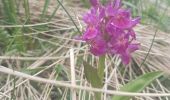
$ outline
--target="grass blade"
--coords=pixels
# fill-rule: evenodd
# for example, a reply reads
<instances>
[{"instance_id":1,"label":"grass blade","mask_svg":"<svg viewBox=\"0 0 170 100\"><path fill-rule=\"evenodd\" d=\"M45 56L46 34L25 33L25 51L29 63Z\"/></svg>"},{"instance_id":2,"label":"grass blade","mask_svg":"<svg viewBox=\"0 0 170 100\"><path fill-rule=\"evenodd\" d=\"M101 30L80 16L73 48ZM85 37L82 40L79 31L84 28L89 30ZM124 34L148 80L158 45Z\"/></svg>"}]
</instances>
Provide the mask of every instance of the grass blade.
<instances>
[{"instance_id":1,"label":"grass blade","mask_svg":"<svg viewBox=\"0 0 170 100\"><path fill-rule=\"evenodd\" d=\"M46 13L48 9L49 3L50 5L50 0L45 0L44 8L43 9L41 18L43 21L43 17L44 18Z\"/></svg>"}]
</instances>

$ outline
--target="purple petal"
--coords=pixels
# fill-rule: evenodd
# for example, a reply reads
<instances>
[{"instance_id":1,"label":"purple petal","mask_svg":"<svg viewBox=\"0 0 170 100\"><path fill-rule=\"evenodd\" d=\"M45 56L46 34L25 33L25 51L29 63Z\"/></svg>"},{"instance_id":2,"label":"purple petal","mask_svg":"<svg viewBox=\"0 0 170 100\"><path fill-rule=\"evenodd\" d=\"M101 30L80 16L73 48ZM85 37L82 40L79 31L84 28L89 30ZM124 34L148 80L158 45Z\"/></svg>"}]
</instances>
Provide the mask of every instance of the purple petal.
<instances>
[{"instance_id":1,"label":"purple petal","mask_svg":"<svg viewBox=\"0 0 170 100\"><path fill-rule=\"evenodd\" d=\"M116 52L116 53L120 54L126 51L126 50L128 46L128 41L126 39L125 41L121 41L121 43L116 43L116 46L115 44L113 48Z\"/></svg>"},{"instance_id":2,"label":"purple petal","mask_svg":"<svg viewBox=\"0 0 170 100\"><path fill-rule=\"evenodd\" d=\"M134 30L133 29L129 29L131 30L128 30L128 35L129 35L134 39L136 39L136 35Z\"/></svg>"},{"instance_id":3,"label":"purple petal","mask_svg":"<svg viewBox=\"0 0 170 100\"><path fill-rule=\"evenodd\" d=\"M120 15L120 16L124 16L125 18L130 19L131 15L131 13L130 9L127 10L123 9L119 9L119 11L118 11Z\"/></svg>"},{"instance_id":4,"label":"purple petal","mask_svg":"<svg viewBox=\"0 0 170 100\"><path fill-rule=\"evenodd\" d=\"M107 7L109 5L113 7L111 8L118 9L119 9L121 5L121 0L108 0Z\"/></svg>"},{"instance_id":5,"label":"purple petal","mask_svg":"<svg viewBox=\"0 0 170 100\"><path fill-rule=\"evenodd\" d=\"M98 17L97 19L96 16L90 13L88 13L83 16L83 20L86 24L91 25L96 25L98 23L98 19L97 21Z\"/></svg>"},{"instance_id":6,"label":"purple petal","mask_svg":"<svg viewBox=\"0 0 170 100\"><path fill-rule=\"evenodd\" d=\"M100 10L99 8L99 19L100 21L106 16L105 11L104 7L103 9L102 7Z\"/></svg>"},{"instance_id":7,"label":"purple petal","mask_svg":"<svg viewBox=\"0 0 170 100\"><path fill-rule=\"evenodd\" d=\"M117 39L114 38L111 42L110 44L113 46L110 46L112 54L113 53L121 54L125 52L126 52L126 51L128 47L128 43L129 45L128 41L129 40L125 38L124 35L117 37Z\"/></svg>"},{"instance_id":8,"label":"purple petal","mask_svg":"<svg viewBox=\"0 0 170 100\"><path fill-rule=\"evenodd\" d=\"M131 25L131 21L127 18L123 16L119 15L118 15L113 18L112 19L112 23L111 24L118 28L122 29L126 29L130 27Z\"/></svg>"},{"instance_id":9,"label":"purple petal","mask_svg":"<svg viewBox=\"0 0 170 100\"><path fill-rule=\"evenodd\" d=\"M122 60L123 64L128 65L131 59L131 57L129 53L123 53L125 54L121 54L120 56Z\"/></svg>"},{"instance_id":10,"label":"purple petal","mask_svg":"<svg viewBox=\"0 0 170 100\"><path fill-rule=\"evenodd\" d=\"M126 10L120 9L117 14L113 17L112 18L112 24L116 27L122 29L126 29L134 27L135 25L139 23L140 19L140 17L137 18L133 20L131 20L131 15L130 10Z\"/></svg>"},{"instance_id":11,"label":"purple petal","mask_svg":"<svg viewBox=\"0 0 170 100\"><path fill-rule=\"evenodd\" d=\"M130 54L135 51L139 49L140 44L129 44L128 48L125 53L120 54L122 60L124 64L127 64L125 65L129 64L129 63L131 59L131 55Z\"/></svg>"},{"instance_id":12,"label":"purple petal","mask_svg":"<svg viewBox=\"0 0 170 100\"><path fill-rule=\"evenodd\" d=\"M100 39L100 36L99 38L95 38L94 40L90 42L91 48L90 47L90 52L96 56L100 56L105 54L106 52L106 48L107 50L106 46L106 42L102 39Z\"/></svg>"},{"instance_id":13,"label":"purple petal","mask_svg":"<svg viewBox=\"0 0 170 100\"><path fill-rule=\"evenodd\" d=\"M137 24L140 23L141 17L136 17L138 18L133 19L131 23L131 27L133 27Z\"/></svg>"},{"instance_id":14,"label":"purple petal","mask_svg":"<svg viewBox=\"0 0 170 100\"><path fill-rule=\"evenodd\" d=\"M117 12L116 8L115 10L111 5L107 5L109 6L106 6L106 12L108 16L114 16Z\"/></svg>"},{"instance_id":15,"label":"purple petal","mask_svg":"<svg viewBox=\"0 0 170 100\"><path fill-rule=\"evenodd\" d=\"M96 15L98 8L91 8L90 12L91 14L96 16Z\"/></svg>"},{"instance_id":16,"label":"purple petal","mask_svg":"<svg viewBox=\"0 0 170 100\"><path fill-rule=\"evenodd\" d=\"M140 45L139 43L135 44L130 44L128 47L128 52L131 53L139 49Z\"/></svg>"},{"instance_id":17,"label":"purple petal","mask_svg":"<svg viewBox=\"0 0 170 100\"><path fill-rule=\"evenodd\" d=\"M119 9L121 4L121 0L114 0L113 5L114 9Z\"/></svg>"},{"instance_id":18,"label":"purple petal","mask_svg":"<svg viewBox=\"0 0 170 100\"><path fill-rule=\"evenodd\" d=\"M90 49L90 52L96 56L100 56L105 54L106 52L106 48L103 48L103 47L99 45L100 46L94 47L93 45Z\"/></svg>"},{"instance_id":19,"label":"purple petal","mask_svg":"<svg viewBox=\"0 0 170 100\"><path fill-rule=\"evenodd\" d=\"M106 11L108 16L113 16L117 13L119 8L120 8L121 0L114 0L114 3L113 0L109 0L109 2L106 6Z\"/></svg>"},{"instance_id":20,"label":"purple petal","mask_svg":"<svg viewBox=\"0 0 170 100\"><path fill-rule=\"evenodd\" d=\"M84 39L82 40L87 40L92 39L96 37L98 33L98 30L93 27L88 27L84 33L82 37Z\"/></svg>"},{"instance_id":21,"label":"purple petal","mask_svg":"<svg viewBox=\"0 0 170 100\"><path fill-rule=\"evenodd\" d=\"M112 22L108 22L106 25L106 27L107 33L113 36L116 32L116 27L115 27L110 23Z\"/></svg>"},{"instance_id":22,"label":"purple petal","mask_svg":"<svg viewBox=\"0 0 170 100\"><path fill-rule=\"evenodd\" d=\"M98 6L99 4L99 0L90 0L91 5L94 7Z\"/></svg>"}]
</instances>

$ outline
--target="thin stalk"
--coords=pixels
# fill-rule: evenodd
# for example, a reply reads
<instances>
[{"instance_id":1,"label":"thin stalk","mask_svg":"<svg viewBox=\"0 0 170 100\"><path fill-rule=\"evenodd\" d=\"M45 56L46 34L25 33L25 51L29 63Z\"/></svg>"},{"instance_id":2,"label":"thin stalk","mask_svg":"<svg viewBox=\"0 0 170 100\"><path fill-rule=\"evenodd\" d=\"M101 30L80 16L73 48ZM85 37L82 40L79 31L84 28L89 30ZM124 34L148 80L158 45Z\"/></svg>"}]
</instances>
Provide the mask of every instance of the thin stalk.
<instances>
[{"instance_id":1,"label":"thin stalk","mask_svg":"<svg viewBox=\"0 0 170 100\"><path fill-rule=\"evenodd\" d=\"M13 76L14 78L13 77L14 82L13 85L14 83L13 88L11 95L11 100L16 100L15 91L16 93L16 80L15 76Z\"/></svg>"},{"instance_id":2,"label":"thin stalk","mask_svg":"<svg viewBox=\"0 0 170 100\"><path fill-rule=\"evenodd\" d=\"M57 5L57 6L51 15L48 19L48 22L51 21L51 20L55 15L60 6L61 5ZM60 1L62 2L63 0Z\"/></svg>"},{"instance_id":3,"label":"thin stalk","mask_svg":"<svg viewBox=\"0 0 170 100\"><path fill-rule=\"evenodd\" d=\"M43 9L41 17L41 20L43 20L48 9L48 8L50 1L51 0L45 0L44 8Z\"/></svg>"},{"instance_id":4,"label":"thin stalk","mask_svg":"<svg viewBox=\"0 0 170 100\"><path fill-rule=\"evenodd\" d=\"M71 16L63 5L59 0L57 0L58 2L64 10L69 17L72 22L75 26L77 30L80 35L82 34L78 27Z\"/></svg>"},{"instance_id":5,"label":"thin stalk","mask_svg":"<svg viewBox=\"0 0 170 100\"><path fill-rule=\"evenodd\" d=\"M104 75L105 63L105 55L99 57L98 68L98 75L101 80L103 80Z\"/></svg>"},{"instance_id":6,"label":"thin stalk","mask_svg":"<svg viewBox=\"0 0 170 100\"><path fill-rule=\"evenodd\" d=\"M3 9L6 17L8 17L6 19L8 23L12 24L16 24L17 20L16 19L16 8L13 0L2 0L3 5Z\"/></svg>"},{"instance_id":7,"label":"thin stalk","mask_svg":"<svg viewBox=\"0 0 170 100\"><path fill-rule=\"evenodd\" d=\"M25 18L28 22L30 19L30 11L29 4L28 0L24 0L24 3L25 15L26 18Z\"/></svg>"},{"instance_id":8,"label":"thin stalk","mask_svg":"<svg viewBox=\"0 0 170 100\"><path fill-rule=\"evenodd\" d=\"M103 94L99 93L96 92L95 95L95 100L102 100L101 95Z\"/></svg>"},{"instance_id":9,"label":"thin stalk","mask_svg":"<svg viewBox=\"0 0 170 100\"><path fill-rule=\"evenodd\" d=\"M158 26L157 27L153 36L153 38L149 49L148 52L145 57L143 61L140 65L139 68L141 68L145 63L150 53L152 48L155 41L156 36L159 29ZM160 19L158 23L160 23L164 17L167 11L167 8L166 8L161 17L160 18Z\"/></svg>"},{"instance_id":10,"label":"thin stalk","mask_svg":"<svg viewBox=\"0 0 170 100\"><path fill-rule=\"evenodd\" d=\"M104 80L104 76L105 62L105 55L101 56L100 55L99 59L97 71L97 73L101 81L102 82L103 78ZM95 99L98 100L102 100L102 93L95 93ZM102 83L101 83L101 84L102 84Z\"/></svg>"}]
</instances>

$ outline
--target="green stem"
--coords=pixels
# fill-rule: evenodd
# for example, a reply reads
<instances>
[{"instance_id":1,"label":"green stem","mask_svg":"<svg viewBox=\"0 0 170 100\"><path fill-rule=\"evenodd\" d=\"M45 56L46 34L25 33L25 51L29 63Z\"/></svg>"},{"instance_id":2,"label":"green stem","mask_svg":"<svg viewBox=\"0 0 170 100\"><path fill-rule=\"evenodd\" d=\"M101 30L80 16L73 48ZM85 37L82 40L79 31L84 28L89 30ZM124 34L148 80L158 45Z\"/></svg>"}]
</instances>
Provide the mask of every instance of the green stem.
<instances>
[{"instance_id":1,"label":"green stem","mask_svg":"<svg viewBox=\"0 0 170 100\"><path fill-rule=\"evenodd\" d=\"M101 95L103 94L99 93L96 92L94 95L95 96L95 100L102 100Z\"/></svg>"},{"instance_id":2,"label":"green stem","mask_svg":"<svg viewBox=\"0 0 170 100\"><path fill-rule=\"evenodd\" d=\"M104 77L105 61L105 54L104 56L100 56L99 59L97 71L98 77L99 75L100 81L98 82L101 82L101 85ZM101 95L102 97L102 93L95 93L95 100L102 100Z\"/></svg>"},{"instance_id":3,"label":"green stem","mask_svg":"<svg viewBox=\"0 0 170 100\"><path fill-rule=\"evenodd\" d=\"M99 58L98 67L98 72L97 70L98 74L98 75L102 82L104 76L105 62L105 54L104 56L100 56Z\"/></svg>"}]
</instances>

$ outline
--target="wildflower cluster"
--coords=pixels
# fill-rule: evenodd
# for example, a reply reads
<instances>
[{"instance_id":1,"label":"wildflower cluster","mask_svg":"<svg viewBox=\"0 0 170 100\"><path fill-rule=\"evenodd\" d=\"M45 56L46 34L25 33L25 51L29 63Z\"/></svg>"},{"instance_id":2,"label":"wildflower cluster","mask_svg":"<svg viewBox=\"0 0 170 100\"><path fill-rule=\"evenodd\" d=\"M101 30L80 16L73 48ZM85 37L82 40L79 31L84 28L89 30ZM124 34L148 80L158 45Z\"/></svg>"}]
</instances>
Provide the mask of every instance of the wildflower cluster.
<instances>
[{"instance_id":1,"label":"wildflower cluster","mask_svg":"<svg viewBox=\"0 0 170 100\"><path fill-rule=\"evenodd\" d=\"M121 6L121 0L113 0L115 1L110 0L107 4L104 5L100 4L99 0L90 0L90 2L92 6L89 12L84 15L83 18L83 19L87 26L85 31L81 37L81 39L87 42L90 46L90 52L96 56L99 56L107 54L105 53L114 54L112 55L118 54L121 58L124 64L128 64L130 61L132 51L133 52L139 49L139 43L134 43L135 39L136 41L136 36L134 31L133 28L137 24L139 23L140 19L139 17L133 19L131 16L131 14L130 10L126 9L123 9Z\"/></svg>"}]
</instances>

